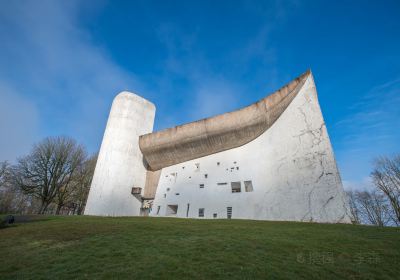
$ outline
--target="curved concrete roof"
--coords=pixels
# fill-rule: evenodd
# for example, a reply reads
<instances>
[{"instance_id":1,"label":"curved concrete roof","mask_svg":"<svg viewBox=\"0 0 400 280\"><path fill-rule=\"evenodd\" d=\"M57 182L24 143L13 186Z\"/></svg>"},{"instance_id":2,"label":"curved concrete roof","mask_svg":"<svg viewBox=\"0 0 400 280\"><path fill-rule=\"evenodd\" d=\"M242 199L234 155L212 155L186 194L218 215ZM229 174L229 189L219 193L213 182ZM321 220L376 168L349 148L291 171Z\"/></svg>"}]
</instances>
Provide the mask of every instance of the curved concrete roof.
<instances>
[{"instance_id":1,"label":"curved concrete roof","mask_svg":"<svg viewBox=\"0 0 400 280\"><path fill-rule=\"evenodd\" d=\"M309 70L274 93L251 105L238 110L167 129L140 136L139 142L140 148L148 165L148 169L154 171L169 166L190 160L241 146L255 139L269 128L280 116L298 93L307 78L312 73Z\"/></svg>"}]
</instances>

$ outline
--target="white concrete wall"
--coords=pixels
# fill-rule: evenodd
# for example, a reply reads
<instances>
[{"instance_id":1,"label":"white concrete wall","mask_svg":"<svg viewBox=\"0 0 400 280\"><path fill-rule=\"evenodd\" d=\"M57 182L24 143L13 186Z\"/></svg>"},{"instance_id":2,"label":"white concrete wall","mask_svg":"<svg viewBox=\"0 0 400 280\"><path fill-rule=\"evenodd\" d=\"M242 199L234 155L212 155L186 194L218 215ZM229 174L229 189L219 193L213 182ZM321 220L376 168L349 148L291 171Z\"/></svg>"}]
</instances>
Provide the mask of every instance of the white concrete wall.
<instances>
[{"instance_id":1,"label":"white concrete wall","mask_svg":"<svg viewBox=\"0 0 400 280\"><path fill-rule=\"evenodd\" d=\"M227 218L227 207L232 207L232 218L324 222L349 222L348 206L325 125L317 98L315 85L311 75L297 96L273 126L253 141L240 147L168 167L163 169L150 216L170 216L166 205L178 205L176 217L187 217L187 205L189 204L188 218L198 218L199 208L205 208L205 218L213 218L214 213L220 218ZM230 182L241 181L242 191L238 193L232 193ZM243 181L252 180L254 192L245 192ZM217 183L227 183L227 185L217 185ZM204 188L200 188L199 184L204 184ZM195 167L198 162L199 168Z\"/></svg>"},{"instance_id":2,"label":"white concrete wall","mask_svg":"<svg viewBox=\"0 0 400 280\"><path fill-rule=\"evenodd\" d=\"M85 210L85 215L120 216L138 216L140 213L141 202L131 194L132 187L140 187L144 190L146 175L146 169L143 163L143 156L139 147L139 136L148 133L152 132L155 114L155 106L150 102L137 95L127 92L122 92L116 96L113 102L100 150L89 195Z\"/></svg>"}]
</instances>

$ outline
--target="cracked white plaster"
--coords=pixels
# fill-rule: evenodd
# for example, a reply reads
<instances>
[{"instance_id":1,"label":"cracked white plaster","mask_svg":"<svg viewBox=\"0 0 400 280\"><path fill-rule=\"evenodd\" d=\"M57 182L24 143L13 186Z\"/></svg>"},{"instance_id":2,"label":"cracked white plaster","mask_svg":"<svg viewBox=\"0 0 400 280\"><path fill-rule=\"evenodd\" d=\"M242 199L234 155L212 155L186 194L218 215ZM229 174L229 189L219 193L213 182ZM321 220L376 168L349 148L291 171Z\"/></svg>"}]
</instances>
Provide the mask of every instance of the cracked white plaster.
<instances>
[{"instance_id":1,"label":"cracked white plaster","mask_svg":"<svg viewBox=\"0 0 400 280\"><path fill-rule=\"evenodd\" d=\"M219 218L227 218L227 207L232 207L232 218L248 219L325 222L333 223L338 222L349 223L348 205L330 142L320 108L313 79L310 75L298 94L274 124L256 139L240 147L163 168L153 206L152 216L167 216L167 205L178 205L176 217L198 218L200 208L204 208L204 218L214 218L214 213ZM239 182L243 185L240 193L232 193L230 182ZM245 193L243 181L252 181L254 191ZM165 176L172 173L180 174L173 183ZM240 169L231 169L235 161ZM201 172L197 171L196 164L200 164ZM164 198L167 188L171 189ZM227 185L217 185L225 181ZM199 184L204 184L204 188L199 188ZM160 206L160 212L155 211Z\"/></svg>"}]
</instances>

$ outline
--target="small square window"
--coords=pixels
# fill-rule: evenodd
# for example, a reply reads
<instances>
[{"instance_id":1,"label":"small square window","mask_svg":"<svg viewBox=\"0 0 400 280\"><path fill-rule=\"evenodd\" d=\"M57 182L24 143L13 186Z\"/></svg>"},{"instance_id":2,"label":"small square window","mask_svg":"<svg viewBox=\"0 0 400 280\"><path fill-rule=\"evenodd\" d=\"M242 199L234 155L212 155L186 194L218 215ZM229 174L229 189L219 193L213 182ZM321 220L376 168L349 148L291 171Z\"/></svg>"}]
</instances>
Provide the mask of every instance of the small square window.
<instances>
[{"instance_id":1,"label":"small square window","mask_svg":"<svg viewBox=\"0 0 400 280\"><path fill-rule=\"evenodd\" d=\"M220 162L217 162L218 167L220 164Z\"/></svg>"},{"instance_id":2,"label":"small square window","mask_svg":"<svg viewBox=\"0 0 400 280\"><path fill-rule=\"evenodd\" d=\"M213 218L217 218L217 213L214 213L213 216Z\"/></svg>"},{"instance_id":3,"label":"small square window","mask_svg":"<svg viewBox=\"0 0 400 280\"><path fill-rule=\"evenodd\" d=\"M253 188L252 181L244 181L245 189L246 192L253 192Z\"/></svg>"},{"instance_id":4,"label":"small square window","mask_svg":"<svg viewBox=\"0 0 400 280\"><path fill-rule=\"evenodd\" d=\"M204 188L204 184L200 184L199 186L200 188Z\"/></svg>"},{"instance_id":5,"label":"small square window","mask_svg":"<svg viewBox=\"0 0 400 280\"><path fill-rule=\"evenodd\" d=\"M205 208L204 210L204 208L199 208L199 217L204 217Z\"/></svg>"},{"instance_id":6,"label":"small square window","mask_svg":"<svg viewBox=\"0 0 400 280\"><path fill-rule=\"evenodd\" d=\"M241 191L241 182L231 182L231 185L232 193L240 193Z\"/></svg>"},{"instance_id":7,"label":"small square window","mask_svg":"<svg viewBox=\"0 0 400 280\"><path fill-rule=\"evenodd\" d=\"M207 178L208 176L208 174L204 174L204 177Z\"/></svg>"},{"instance_id":8,"label":"small square window","mask_svg":"<svg viewBox=\"0 0 400 280\"><path fill-rule=\"evenodd\" d=\"M175 215L177 214L178 206L179 205L167 205L167 211L166 215Z\"/></svg>"}]
</instances>

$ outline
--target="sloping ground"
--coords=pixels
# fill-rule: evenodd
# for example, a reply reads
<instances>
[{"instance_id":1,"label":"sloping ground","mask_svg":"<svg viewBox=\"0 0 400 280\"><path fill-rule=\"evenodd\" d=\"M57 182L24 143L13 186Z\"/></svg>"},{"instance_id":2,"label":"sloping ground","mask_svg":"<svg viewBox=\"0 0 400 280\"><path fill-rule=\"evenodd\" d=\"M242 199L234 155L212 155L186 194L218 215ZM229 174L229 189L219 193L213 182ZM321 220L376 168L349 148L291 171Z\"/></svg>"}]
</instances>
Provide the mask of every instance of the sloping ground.
<instances>
[{"instance_id":1,"label":"sloping ground","mask_svg":"<svg viewBox=\"0 0 400 280\"><path fill-rule=\"evenodd\" d=\"M0 279L24 279L32 278L60 279L93 278L107 279L114 278L213 279L294 278L347 279L392 279L400 277L400 229L345 225L335 225L287 222L267 222L240 220L196 220L164 218L49 217L45 220L18 224L0 230Z\"/></svg>"}]
</instances>

